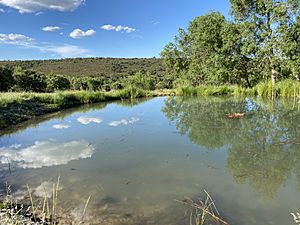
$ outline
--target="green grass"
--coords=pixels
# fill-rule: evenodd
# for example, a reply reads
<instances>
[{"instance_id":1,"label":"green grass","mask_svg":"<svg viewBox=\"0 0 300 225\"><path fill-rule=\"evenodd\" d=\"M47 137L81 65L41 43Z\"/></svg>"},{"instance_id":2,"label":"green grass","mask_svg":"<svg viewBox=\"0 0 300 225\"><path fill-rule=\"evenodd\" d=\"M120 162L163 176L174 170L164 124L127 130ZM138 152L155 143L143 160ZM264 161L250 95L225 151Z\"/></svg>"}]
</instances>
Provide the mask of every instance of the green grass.
<instances>
[{"instance_id":1,"label":"green grass","mask_svg":"<svg viewBox=\"0 0 300 225\"><path fill-rule=\"evenodd\" d=\"M271 97L273 92L273 94L278 97L287 97L300 98L300 82L293 80L287 80L277 82L273 89L271 82L264 82L260 83L254 87L250 88L245 88L238 86L228 86L224 85L220 86L206 86L204 85L196 87L188 86L179 87L176 91L176 95L181 96L216 96L221 95L244 96L254 96Z\"/></svg>"},{"instance_id":2,"label":"green grass","mask_svg":"<svg viewBox=\"0 0 300 225\"><path fill-rule=\"evenodd\" d=\"M181 87L175 90L160 90L148 91L132 86L123 89L110 92L94 91L96 92L86 91L67 91L52 93L28 93L24 92L18 93L14 92L4 93L0 93L0 129L25 121L40 115L86 104L98 103L116 100L129 99L131 100L143 97L166 96L172 95L183 96L221 96L225 95L234 96L256 96L271 97L273 92L276 97L291 97L295 99L300 98L300 82L292 80L286 80L284 81L277 82L276 86L273 88L270 82L263 82L252 88L245 88L237 86L228 86L224 85L220 86L207 86L203 85L198 87L186 86Z\"/></svg>"},{"instance_id":3,"label":"green grass","mask_svg":"<svg viewBox=\"0 0 300 225\"><path fill-rule=\"evenodd\" d=\"M236 86L224 86L226 85L220 86L203 86L205 85L197 87L193 87L187 86L178 88L176 94L176 95L181 96L208 96L227 95L231 95L234 93L235 87Z\"/></svg>"},{"instance_id":4,"label":"green grass","mask_svg":"<svg viewBox=\"0 0 300 225\"><path fill-rule=\"evenodd\" d=\"M103 92L99 91L95 92L79 91L68 91L52 93L0 93L0 130L11 125L19 123L43 114L54 112L64 109L86 104L98 103L115 100L132 99L155 96L157 94L132 87L112 92Z\"/></svg>"}]
</instances>

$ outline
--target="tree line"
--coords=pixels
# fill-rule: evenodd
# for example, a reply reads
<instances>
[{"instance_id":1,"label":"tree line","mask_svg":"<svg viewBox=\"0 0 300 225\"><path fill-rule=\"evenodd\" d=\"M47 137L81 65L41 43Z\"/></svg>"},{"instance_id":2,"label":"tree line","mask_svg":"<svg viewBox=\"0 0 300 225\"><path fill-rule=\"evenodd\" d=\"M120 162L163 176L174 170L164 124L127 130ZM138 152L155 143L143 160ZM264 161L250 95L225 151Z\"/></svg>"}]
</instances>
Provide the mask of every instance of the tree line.
<instances>
[{"instance_id":1,"label":"tree line","mask_svg":"<svg viewBox=\"0 0 300 225\"><path fill-rule=\"evenodd\" d=\"M218 85L223 84L236 84L245 87L253 87L258 83L264 81L270 81L274 86L276 80L289 79L299 80L300 76L300 29L299 0L230 0L231 6L231 18L227 18L219 12L214 12L198 17L191 21L187 29L179 29L178 35L175 36L174 41L166 45L161 53L164 65L173 76L175 84L196 86L202 84Z\"/></svg>"},{"instance_id":2,"label":"tree line","mask_svg":"<svg viewBox=\"0 0 300 225\"><path fill-rule=\"evenodd\" d=\"M32 70L26 70L19 66L9 67L0 66L0 92L14 91L19 92L51 92L67 90L103 91L119 90L124 88L133 87L145 90L149 90L171 88L171 83L169 76L160 76L146 72L141 71L129 76L118 76L120 77L112 76L86 76L78 77L74 76L70 77L56 74L52 72L46 75Z\"/></svg>"}]
</instances>

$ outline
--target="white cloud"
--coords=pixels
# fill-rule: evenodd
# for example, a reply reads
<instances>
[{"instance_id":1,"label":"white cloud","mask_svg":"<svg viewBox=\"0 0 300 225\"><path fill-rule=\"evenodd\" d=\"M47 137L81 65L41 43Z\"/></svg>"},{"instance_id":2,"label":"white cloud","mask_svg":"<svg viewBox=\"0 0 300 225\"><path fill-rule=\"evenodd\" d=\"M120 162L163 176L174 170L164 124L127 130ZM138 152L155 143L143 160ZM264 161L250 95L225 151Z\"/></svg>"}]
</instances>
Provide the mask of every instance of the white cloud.
<instances>
[{"instance_id":1,"label":"white cloud","mask_svg":"<svg viewBox=\"0 0 300 225\"><path fill-rule=\"evenodd\" d=\"M22 34L0 34L0 46L1 44L8 45L13 45L27 48L36 49L42 52L51 53L52 53L59 56L64 58L69 57L82 57L89 56L89 50L80 47L75 45L63 44L57 44L41 43L35 42L33 38L28 37Z\"/></svg>"},{"instance_id":2,"label":"white cloud","mask_svg":"<svg viewBox=\"0 0 300 225\"><path fill-rule=\"evenodd\" d=\"M30 13L37 12L45 10L64 11L72 11L74 10L82 4L84 3L84 0L0 0L0 4L13 8L17 9L20 13Z\"/></svg>"},{"instance_id":3,"label":"white cloud","mask_svg":"<svg viewBox=\"0 0 300 225\"><path fill-rule=\"evenodd\" d=\"M56 129L67 129L71 126L68 125L60 124L57 124L53 125L53 128Z\"/></svg>"},{"instance_id":4,"label":"white cloud","mask_svg":"<svg viewBox=\"0 0 300 225\"><path fill-rule=\"evenodd\" d=\"M94 117L80 117L76 120L82 124L87 125L91 123L95 123L100 124L102 121L102 119Z\"/></svg>"},{"instance_id":5,"label":"white cloud","mask_svg":"<svg viewBox=\"0 0 300 225\"><path fill-rule=\"evenodd\" d=\"M0 44L6 44L17 45L26 46L30 45L33 41L35 39L33 39L22 34L13 34L15 33L7 34L1 34L0 32Z\"/></svg>"},{"instance_id":6,"label":"white cloud","mask_svg":"<svg viewBox=\"0 0 300 225\"><path fill-rule=\"evenodd\" d=\"M127 26L123 26L121 25L115 26L108 24L106 25L101 26L101 29L106 30L113 30L118 32L122 31L127 33L131 33L137 30L134 28L129 27Z\"/></svg>"},{"instance_id":7,"label":"white cloud","mask_svg":"<svg viewBox=\"0 0 300 225\"><path fill-rule=\"evenodd\" d=\"M151 21L150 23L155 26L160 25L160 22L158 21Z\"/></svg>"},{"instance_id":8,"label":"white cloud","mask_svg":"<svg viewBox=\"0 0 300 225\"><path fill-rule=\"evenodd\" d=\"M35 13L35 16L38 16L44 14L44 12L39 12Z\"/></svg>"},{"instance_id":9,"label":"white cloud","mask_svg":"<svg viewBox=\"0 0 300 225\"><path fill-rule=\"evenodd\" d=\"M84 140L80 141L74 141L62 143L58 143L54 141L37 141L31 146L23 148L19 147L19 148L4 147L0 148L0 162L4 164L8 162L13 162L18 167L26 169L27 168L38 168L54 166L59 165L64 165L71 161L76 160L89 158L93 155L94 151L94 147Z\"/></svg>"},{"instance_id":10,"label":"white cloud","mask_svg":"<svg viewBox=\"0 0 300 225\"><path fill-rule=\"evenodd\" d=\"M110 126L116 127L122 125L127 125L135 123L139 121L139 118L135 118L133 117L128 120L124 119L117 121L113 121L108 124Z\"/></svg>"},{"instance_id":11,"label":"white cloud","mask_svg":"<svg viewBox=\"0 0 300 225\"><path fill-rule=\"evenodd\" d=\"M45 26L47 27L43 27L42 30L46 32L52 32L57 31L63 29L61 27L57 26Z\"/></svg>"},{"instance_id":12,"label":"white cloud","mask_svg":"<svg viewBox=\"0 0 300 225\"><path fill-rule=\"evenodd\" d=\"M70 34L70 37L75 39L80 38L92 36L96 34L96 31L92 29L85 31L80 30L82 29L77 29L73 30Z\"/></svg>"},{"instance_id":13,"label":"white cloud","mask_svg":"<svg viewBox=\"0 0 300 225\"><path fill-rule=\"evenodd\" d=\"M0 9L0 13L5 13L5 10L1 8Z\"/></svg>"},{"instance_id":14,"label":"white cloud","mask_svg":"<svg viewBox=\"0 0 300 225\"><path fill-rule=\"evenodd\" d=\"M71 57L86 56L89 51L89 50L82 48L78 46L65 44L63 45L52 45L40 46L38 47L41 51L53 53L65 58L66 57Z\"/></svg>"}]
</instances>

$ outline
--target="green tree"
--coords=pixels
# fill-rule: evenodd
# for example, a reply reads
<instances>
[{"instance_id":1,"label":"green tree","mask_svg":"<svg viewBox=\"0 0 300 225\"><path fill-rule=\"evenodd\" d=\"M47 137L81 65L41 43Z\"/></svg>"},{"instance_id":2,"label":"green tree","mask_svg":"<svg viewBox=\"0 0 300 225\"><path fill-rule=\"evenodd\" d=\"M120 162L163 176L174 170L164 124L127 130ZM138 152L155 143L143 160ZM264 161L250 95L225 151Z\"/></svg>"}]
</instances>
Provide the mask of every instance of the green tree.
<instances>
[{"instance_id":1,"label":"green tree","mask_svg":"<svg viewBox=\"0 0 300 225\"><path fill-rule=\"evenodd\" d=\"M12 74L12 70L8 69L9 68L3 67L1 65L0 70L0 92L4 92L9 90L13 85L14 84L14 80Z\"/></svg>"},{"instance_id":2,"label":"green tree","mask_svg":"<svg viewBox=\"0 0 300 225\"><path fill-rule=\"evenodd\" d=\"M187 69L189 65L189 43L190 45L189 37L184 30L180 28L176 37L175 35L174 41L167 44L162 51L160 55L163 60L163 63L168 72L172 72L176 74L183 70Z\"/></svg>"},{"instance_id":3,"label":"green tree","mask_svg":"<svg viewBox=\"0 0 300 225\"><path fill-rule=\"evenodd\" d=\"M52 91L62 90L66 90L70 89L70 83L69 79L63 76L52 73L50 73L47 77L47 81L46 79L47 85L47 91L54 92Z\"/></svg>"},{"instance_id":4,"label":"green tree","mask_svg":"<svg viewBox=\"0 0 300 225\"><path fill-rule=\"evenodd\" d=\"M15 84L14 89L18 91L39 92L45 92L47 87L46 79L45 75L36 73L36 72L28 70L23 70L21 67L17 66L14 70L13 75L14 81L15 79Z\"/></svg>"},{"instance_id":5,"label":"green tree","mask_svg":"<svg viewBox=\"0 0 300 225\"><path fill-rule=\"evenodd\" d=\"M233 15L235 16L236 22L243 25L243 33L246 38L244 44L245 50L250 56L260 59L256 62L260 63L259 67L264 67L264 65L268 65L267 70L270 75L273 87L277 78L280 65L283 55L283 50L281 45L285 40L283 34L286 32L288 24L292 22L297 15L299 8L298 0L285 0L281 1L275 0L230 0Z\"/></svg>"}]
</instances>

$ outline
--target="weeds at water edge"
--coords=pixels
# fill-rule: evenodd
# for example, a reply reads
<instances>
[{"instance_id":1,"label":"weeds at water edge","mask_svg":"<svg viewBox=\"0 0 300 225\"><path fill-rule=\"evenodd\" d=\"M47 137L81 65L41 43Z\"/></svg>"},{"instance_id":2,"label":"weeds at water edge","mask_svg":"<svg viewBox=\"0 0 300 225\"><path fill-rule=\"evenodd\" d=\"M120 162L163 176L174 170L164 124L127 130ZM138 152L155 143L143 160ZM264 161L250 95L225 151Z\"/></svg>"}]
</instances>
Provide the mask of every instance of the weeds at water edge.
<instances>
[{"instance_id":1,"label":"weeds at water edge","mask_svg":"<svg viewBox=\"0 0 300 225\"><path fill-rule=\"evenodd\" d=\"M53 184L52 189L52 197L50 202L45 191L45 195L42 200L39 199L35 201L33 198L31 189L27 184L27 190L29 197L30 204L24 205L19 203L13 199L11 192L11 187L9 186L6 187L6 196L4 200L0 204L0 224L10 225L25 224L33 224L37 225L41 224L46 225L54 225L63 224L58 218L58 194L60 182L60 177L58 177L57 182ZM84 207L80 221L76 223L70 221L68 224L76 225L80 225L84 224L84 220L87 208L91 198L91 194L87 200Z\"/></svg>"},{"instance_id":2,"label":"weeds at water edge","mask_svg":"<svg viewBox=\"0 0 300 225\"><path fill-rule=\"evenodd\" d=\"M218 224L226 225L230 225L229 223L222 219L218 210L214 203L214 201L206 190L204 190L206 196L205 200L199 199L196 201L191 200L193 199L176 200L176 201L188 206L190 206L192 209L189 220L190 224L191 225L203 225L207 222L210 221L214 221Z\"/></svg>"}]
</instances>

